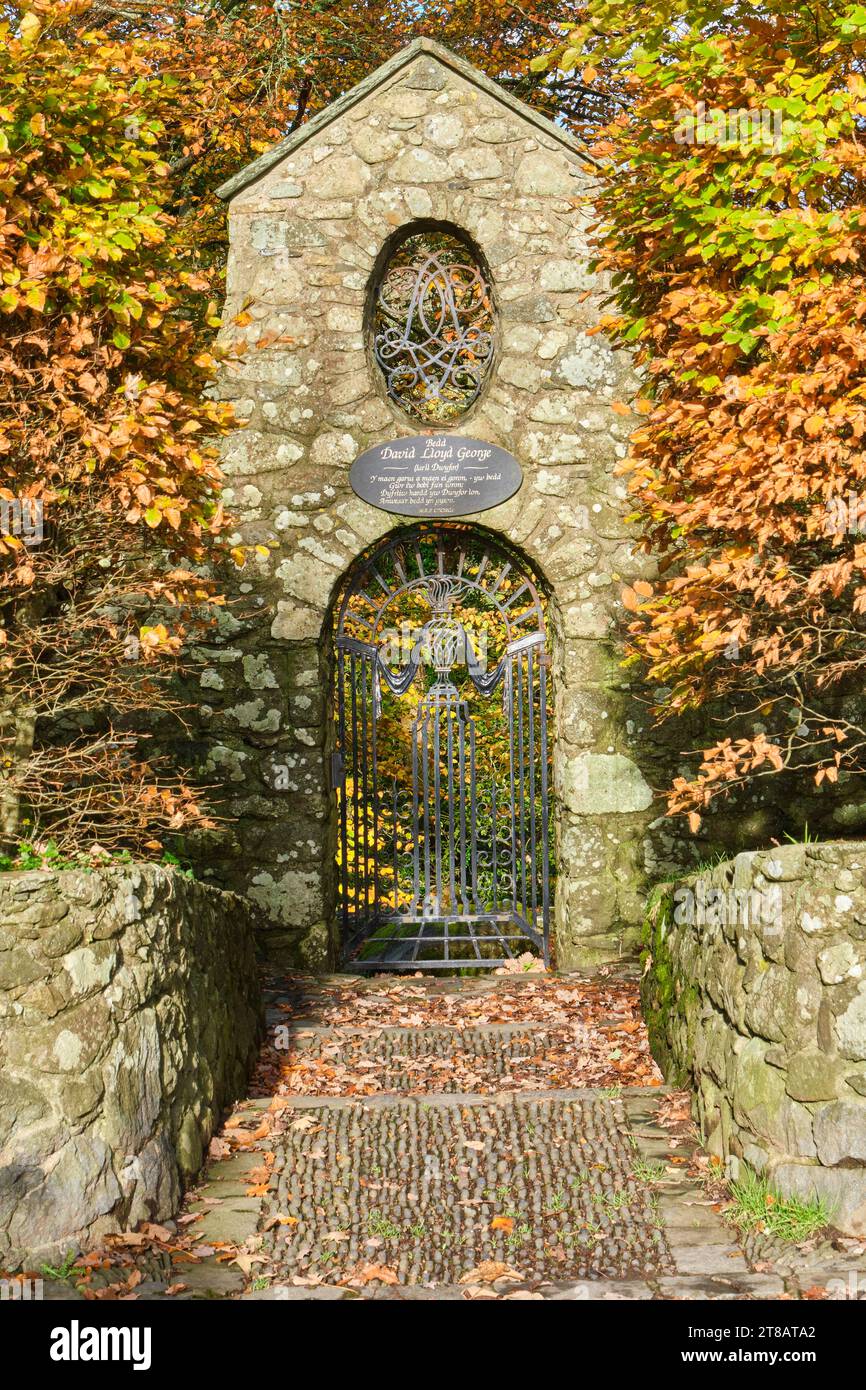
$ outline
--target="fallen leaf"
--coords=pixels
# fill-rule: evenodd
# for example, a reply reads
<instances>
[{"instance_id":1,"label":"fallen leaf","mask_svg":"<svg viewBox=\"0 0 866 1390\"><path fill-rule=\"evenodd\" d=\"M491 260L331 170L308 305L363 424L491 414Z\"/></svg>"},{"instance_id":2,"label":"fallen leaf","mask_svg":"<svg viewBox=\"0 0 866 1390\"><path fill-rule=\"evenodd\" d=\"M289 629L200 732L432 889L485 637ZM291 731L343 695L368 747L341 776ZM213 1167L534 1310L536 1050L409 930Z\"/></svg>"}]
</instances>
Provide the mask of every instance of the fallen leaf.
<instances>
[{"instance_id":1,"label":"fallen leaf","mask_svg":"<svg viewBox=\"0 0 866 1390\"><path fill-rule=\"evenodd\" d=\"M249 1253L238 1253L229 1263L237 1264L240 1269L246 1274L249 1274L254 1264L267 1264L266 1257Z\"/></svg>"},{"instance_id":2,"label":"fallen leaf","mask_svg":"<svg viewBox=\"0 0 866 1390\"><path fill-rule=\"evenodd\" d=\"M389 1267L381 1264L365 1264L360 1266L340 1283L363 1285L373 1282L379 1282L389 1285L395 1285L400 1281L397 1273Z\"/></svg>"},{"instance_id":3,"label":"fallen leaf","mask_svg":"<svg viewBox=\"0 0 866 1390\"><path fill-rule=\"evenodd\" d=\"M525 1276L507 1264L497 1261L485 1261L462 1276L459 1280L460 1284L491 1284L500 1280L508 1280L514 1282L522 1282Z\"/></svg>"},{"instance_id":4,"label":"fallen leaf","mask_svg":"<svg viewBox=\"0 0 866 1390\"><path fill-rule=\"evenodd\" d=\"M156 1240L167 1242L172 1240L174 1233L164 1226L152 1223L143 1223L140 1229L149 1237Z\"/></svg>"}]
</instances>

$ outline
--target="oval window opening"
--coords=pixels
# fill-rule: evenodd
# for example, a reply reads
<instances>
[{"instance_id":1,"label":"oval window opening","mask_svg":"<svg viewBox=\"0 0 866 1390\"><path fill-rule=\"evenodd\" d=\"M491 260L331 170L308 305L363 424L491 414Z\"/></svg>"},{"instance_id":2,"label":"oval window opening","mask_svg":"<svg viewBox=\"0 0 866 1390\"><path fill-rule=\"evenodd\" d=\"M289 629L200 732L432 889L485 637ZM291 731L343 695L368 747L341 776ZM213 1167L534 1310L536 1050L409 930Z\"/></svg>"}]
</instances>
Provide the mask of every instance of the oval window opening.
<instances>
[{"instance_id":1,"label":"oval window opening","mask_svg":"<svg viewBox=\"0 0 866 1390\"><path fill-rule=\"evenodd\" d=\"M383 372L389 396L411 416L428 424L447 423L464 414L478 398L492 361L494 345L494 320L490 288L479 263L465 242L447 231L427 230L405 237L388 257L375 290L372 320L374 358Z\"/></svg>"}]
</instances>

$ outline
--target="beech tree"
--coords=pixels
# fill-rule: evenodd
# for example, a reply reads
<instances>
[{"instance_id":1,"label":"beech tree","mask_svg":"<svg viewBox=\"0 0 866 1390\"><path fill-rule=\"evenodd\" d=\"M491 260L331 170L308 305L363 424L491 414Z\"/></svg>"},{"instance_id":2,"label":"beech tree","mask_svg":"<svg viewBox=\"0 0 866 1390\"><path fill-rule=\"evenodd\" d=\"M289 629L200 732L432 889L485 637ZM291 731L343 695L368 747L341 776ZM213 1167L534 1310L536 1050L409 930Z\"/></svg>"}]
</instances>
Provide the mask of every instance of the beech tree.
<instances>
[{"instance_id":1,"label":"beech tree","mask_svg":"<svg viewBox=\"0 0 866 1390\"><path fill-rule=\"evenodd\" d=\"M202 342L215 318L207 280L188 265L168 204L171 192L160 151L166 116L183 88L168 51L154 37L115 39L75 28L82 6L16 6L0 29L0 325L0 523L0 641L1 833L6 846L43 831L70 848L95 835L102 844L160 847L153 833L202 818L195 795L182 779L147 765L141 711L172 703L158 668L179 652L190 624L214 597L213 584L198 574L224 529L213 442L229 421L225 409L203 397L214 364Z\"/></svg>"},{"instance_id":2,"label":"beech tree","mask_svg":"<svg viewBox=\"0 0 866 1390\"><path fill-rule=\"evenodd\" d=\"M535 66L577 66L590 83L605 62L626 95L594 147L601 160L597 264L612 276L611 311L602 327L635 351L645 379L626 472L644 548L659 557L659 579L627 590L629 660L646 675L659 720L700 708L711 732L694 777L678 777L670 792L670 810L688 813L694 829L712 798L758 779L792 771L819 785L865 770L866 719L860 695L866 663L866 335L866 210L864 200L866 10L861 5L770 0L739 4L591 0L564 42Z\"/></svg>"},{"instance_id":3,"label":"beech tree","mask_svg":"<svg viewBox=\"0 0 866 1390\"><path fill-rule=\"evenodd\" d=\"M224 208L214 194L215 186L422 32L439 38L525 98L576 126L599 122L606 99L575 72L532 73L528 58L555 31L548 5L404 0L249 1L20 0L3 8L0 54L0 674L0 850L50 835L64 852L92 842L157 853L166 831L204 823L200 797L180 771L148 757L148 723L155 710L178 711L170 680L193 632L207 624L220 601L220 569L245 558L227 555L215 440L232 425L230 410L207 398L226 244Z\"/></svg>"}]
</instances>

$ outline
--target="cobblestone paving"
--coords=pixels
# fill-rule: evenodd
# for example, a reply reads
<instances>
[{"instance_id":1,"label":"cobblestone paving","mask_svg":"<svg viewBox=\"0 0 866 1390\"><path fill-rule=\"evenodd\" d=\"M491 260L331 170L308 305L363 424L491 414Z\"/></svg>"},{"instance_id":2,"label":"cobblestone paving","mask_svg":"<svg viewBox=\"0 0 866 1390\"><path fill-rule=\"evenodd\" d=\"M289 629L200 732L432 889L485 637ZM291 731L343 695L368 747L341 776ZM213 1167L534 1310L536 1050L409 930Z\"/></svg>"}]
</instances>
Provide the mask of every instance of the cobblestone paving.
<instances>
[{"instance_id":1,"label":"cobblestone paving","mask_svg":"<svg viewBox=\"0 0 866 1390\"><path fill-rule=\"evenodd\" d=\"M569 1046L574 1047L578 1042L567 1030L505 1025L458 1030L451 1028L415 1030L387 1029L375 1034L344 1032L338 1043L329 1031L298 1030L291 1042L301 1057L333 1058L368 1076L380 1091L403 1093L422 1089L448 1093L470 1089L505 1090L515 1086L543 1088L545 1083L536 1074L545 1063L545 1079L551 1063Z\"/></svg>"},{"instance_id":2,"label":"cobblestone paving","mask_svg":"<svg viewBox=\"0 0 866 1390\"><path fill-rule=\"evenodd\" d=\"M862 1246L827 1233L795 1249L753 1234L739 1243L695 1161L687 1098L658 1084L629 980L592 982L588 993L574 978L426 980L395 989L394 983L333 978L276 983L266 993L271 1028L287 1023L291 1046L282 1055L267 1043L252 1088L211 1143L211 1163L174 1221L144 1227L135 1244L97 1252L86 1292L47 1281L46 1297L321 1299L711 1300L863 1297L866 1261Z\"/></svg>"},{"instance_id":3,"label":"cobblestone paving","mask_svg":"<svg viewBox=\"0 0 866 1390\"><path fill-rule=\"evenodd\" d=\"M368 1265L381 1268L384 1281L403 1284L456 1283L485 1262L500 1262L526 1279L638 1278L675 1272L660 1218L629 1132L622 1101L591 1094L533 1099L506 1095L495 1102L473 1098L334 1103L287 1110L283 1137L274 1139L276 1188L265 1209L265 1226L271 1223L264 1248L276 1270L287 1275L325 1275L333 1283Z\"/></svg>"}]
</instances>

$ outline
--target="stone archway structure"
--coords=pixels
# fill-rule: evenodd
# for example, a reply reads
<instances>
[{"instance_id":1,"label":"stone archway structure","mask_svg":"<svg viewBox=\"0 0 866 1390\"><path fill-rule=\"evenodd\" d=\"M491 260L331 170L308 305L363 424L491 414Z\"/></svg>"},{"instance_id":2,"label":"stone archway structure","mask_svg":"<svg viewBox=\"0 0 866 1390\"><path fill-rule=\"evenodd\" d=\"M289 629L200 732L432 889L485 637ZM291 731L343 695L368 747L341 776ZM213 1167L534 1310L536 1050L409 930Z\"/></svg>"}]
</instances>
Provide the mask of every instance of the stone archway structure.
<instances>
[{"instance_id":1,"label":"stone archway structure","mask_svg":"<svg viewBox=\"0 0 866 1390\"><path fill-rule=\"evenodd\" d=\"M356 559L402 521L354 495L348 469L363 450L420 430L389 392L372 352L369 328L370 281L393 239L424 227L452 229L480 254L491 283L495 343L484 387L452 429L509 450L523 469L523 484L512 498L472 520L526 556L542 572L556 617L555 670L558 698L553 764L559 875L554 927L559 965L588 964L615 957L640 917L642 845L653 796L630 745L639 723L610 641L621 580L641 574L622 518L624 489L613 475L628 428L609 405L635 392L629 361L587 330L597 321L599 287L590 272L584 199L591 187L586 158L571 137L440 46L420 39L221 188L229 203L231 244L222 340L239 351L223 367L221 389L246 427L225 441L224 464L243 539L270 547L241 577L253 616L227 616L223 641L203 651L209 772L223 778L232 793L236 841L221 876L266 908L273 951L314 966L334 962L334 805L330 766L332 727L327 694L334 598Z\"/></svg>"}]
</instances>

